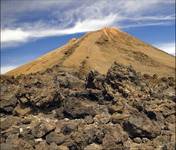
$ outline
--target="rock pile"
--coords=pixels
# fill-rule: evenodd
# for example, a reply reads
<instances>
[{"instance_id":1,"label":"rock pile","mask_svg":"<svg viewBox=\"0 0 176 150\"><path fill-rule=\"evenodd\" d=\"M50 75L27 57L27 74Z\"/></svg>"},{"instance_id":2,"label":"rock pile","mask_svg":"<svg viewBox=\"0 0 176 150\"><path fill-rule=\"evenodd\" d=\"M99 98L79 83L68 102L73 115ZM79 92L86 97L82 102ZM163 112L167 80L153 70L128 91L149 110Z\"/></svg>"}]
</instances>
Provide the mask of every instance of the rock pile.
<instances>
[{"instance_id":1,"label":"rock pile","mask_svg":"<svg viewBox=\"0 0 176 150\"><path fill-rule=\"evenodd\" d=\"M1 76L1 92L0 109L1 121L0 127L1 135L0 144L1 150L31 150L35 149L40 150L129 150L139 150L143 149L148 150L158 149L165 150L175 150L175 104L176 100L175 93L175 79L172 77L157 77L157 75L149 76L151 75L138 73L130 66L128 67L115 63L109 70L106 75L102 75L95 71L91 71L84 79L80 79L76 72L64 72L57 70L57 66L45 71L27 75L21 75L17 77Z\"/></svg>"}]
</instances>

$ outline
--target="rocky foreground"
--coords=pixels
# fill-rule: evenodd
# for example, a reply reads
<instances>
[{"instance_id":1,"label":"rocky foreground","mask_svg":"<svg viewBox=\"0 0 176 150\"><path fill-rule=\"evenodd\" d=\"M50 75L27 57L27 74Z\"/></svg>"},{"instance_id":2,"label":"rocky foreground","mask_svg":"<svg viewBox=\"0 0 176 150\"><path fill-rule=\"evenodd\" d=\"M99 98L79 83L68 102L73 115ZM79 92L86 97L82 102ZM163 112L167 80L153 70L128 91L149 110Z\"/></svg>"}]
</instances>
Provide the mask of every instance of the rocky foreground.
<instances>
[{"instance_id":1,"label":"rocky foreground","mask_svg":"<svg viewBox=\"0 0 176 150\"><path fill-rule=\"evenodd\" d=\"M43 72L27 75L21 75L17 77L1 76L1 96L0 107L1 119L0 134L1 138L0 142L1 150L30 150L34 149L41 150L129 150L175 150L175 104L176 100L175 93L175 79L172 77L157 77L157 75L149 76L151 75L137 73L133 68L114 63L106 75L102 75L95 71L91 71L84 80L79 73L71 73L60 71L58 65Z\"/></svg>"}]
</instances>

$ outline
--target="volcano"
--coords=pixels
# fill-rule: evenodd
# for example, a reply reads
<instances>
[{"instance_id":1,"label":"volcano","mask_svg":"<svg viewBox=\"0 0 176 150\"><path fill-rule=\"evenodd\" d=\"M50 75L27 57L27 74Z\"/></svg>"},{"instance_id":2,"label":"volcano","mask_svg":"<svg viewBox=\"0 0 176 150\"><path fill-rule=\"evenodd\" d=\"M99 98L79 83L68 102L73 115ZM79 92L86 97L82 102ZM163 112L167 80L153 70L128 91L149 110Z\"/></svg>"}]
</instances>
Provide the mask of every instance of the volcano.
<instances>
[{"instance_id":1,"label":"volcano","mask_svg":"<svg viewBox=\"0 0 176 150\"><path fill-rule=\"evenodd\" d=\"M107 28L107 27L100 30L87 33L82 37L78 39L71 39L67 44L48 53L31 62L11 71L6 74L9 75L16 75L34 73L39 71L43 71L56 65L57 65L64 70L68 71L71 70L75 70L81 73L86 74L91 70L95 70L102 74L106 74L108 70L115 61L124 65L130 65L135 68L135 70L142 73L157 74L160 76L174 76L174 57L148 44L147 44L132 36L115 28Z\"/></svg>"},{"instance_id":2,"label":"volcano","mask_svg":"<svg viewBox=\"0 0 176 150\"><path fill-rule=\"evenodd\" d=\"M113 28L105 28L101 30L89 33L79 39L72 39L68 44L45 55L32 62L9 72L5 75L0 76L1 89L0 104L0 149L3 150L102 150L142 150L149 150L160 149L175 150L175 109L176 103L174 70L174 57L159 50L125 33Z\"/></svg>"}]
</instances>

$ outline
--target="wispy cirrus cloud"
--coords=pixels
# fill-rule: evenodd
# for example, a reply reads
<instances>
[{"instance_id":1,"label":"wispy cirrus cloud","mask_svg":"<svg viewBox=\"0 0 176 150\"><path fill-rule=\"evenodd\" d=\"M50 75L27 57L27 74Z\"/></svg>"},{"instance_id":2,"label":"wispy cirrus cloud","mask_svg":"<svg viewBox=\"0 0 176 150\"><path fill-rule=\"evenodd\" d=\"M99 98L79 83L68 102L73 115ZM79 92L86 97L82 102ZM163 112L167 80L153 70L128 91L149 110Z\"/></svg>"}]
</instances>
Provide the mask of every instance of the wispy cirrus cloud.
<instances>
[{"instance_id":1,"label":"wispy cirrus cloud","mask_svg":"<svg viewBox=\"0 0 176 150\"><path fill-rule=\"evenodd\" d=\"M113 24L116 18L116 15L112 15L110 14L109 16L105 17L102 19L85 19L87 20L77 22L73 27L68 28L64 29L51 28L45 27L47 28L41 28L31 29L27 30L19 28L15 29L2 29L1 34L1 43L3 48L4 44L5 44L6 47L11 46L12 46L11 43L18 44L25 42L29 40L33 40L39 38L53 36L58 36L68 34L72 34L97 30L105 26L108 26Z\"/></svg>"},{"instance_id":2,"label":"wispy cirrus cloud","mask_svg":"<svg viewBox=\"0 0 176 150\"><path fill-rule=\"evenodd\" d=\"M56 0L48 1L39 0L37 1L33 0L29 1L5 0L7 1L2 1L1 8L1 18L2 22L1 31L1 43L2 47L15 46L19 44L40 38L52 36L57 36L67 34L71 34L75 33L86 32L96 30L105 26L116 26L122 28L139 27L143 26L160 25L164 25L173 24L175 16L173 13L174 7L173 8L174 0L152 0L148 1L144 0L126 0L128 1L120 0L119 1L113 0L105 1L107 0L97 0L96 2L92 0L81 2L83 1L70 1L72 0L60 1Z\"/></svg>"}]
</instances>

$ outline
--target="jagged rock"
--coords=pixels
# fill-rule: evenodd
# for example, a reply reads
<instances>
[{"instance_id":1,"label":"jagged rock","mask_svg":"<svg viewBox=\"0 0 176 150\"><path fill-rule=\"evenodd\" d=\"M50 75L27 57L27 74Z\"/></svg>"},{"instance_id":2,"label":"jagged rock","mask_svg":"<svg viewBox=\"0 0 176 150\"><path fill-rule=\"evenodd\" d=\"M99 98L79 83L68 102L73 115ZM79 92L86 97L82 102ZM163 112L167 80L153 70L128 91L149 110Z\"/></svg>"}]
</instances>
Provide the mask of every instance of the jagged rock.
<instances>
[{"instance_id":1,"label":"jagged rock","mask_svg":"<svg viewBox=\"0 0 176 150\"><path fill-rule=\"evenodd\" d=\"M64 143L65 139L66 141L66 135L65 137L62 133L58 134L54 132L49 133L46 137L46 142L50 144L52 143L56 143L58 145L62 145L60 144Z\"/></svg>"},{"instance_id":2,"label":"jagged rock","mask_svg":"<svg viewBox=\"0 0 176 150\"><path fill-rule=\"evenodd\" d=\"M72 123L70 124L66 124L61 130L61 131L64 135L68 135L69 134L73 131L77 129L77 124Z\"/></svg>"},{"instance_id":3,"label":"jagged rock","mask_svg":"<svg viewBox=\"0 0 176 150\"><path fill-rule=\"evenodd\" d=\"M106 130L107 130L105 135L112 136L113 137L113 141L118 144L119 143L127 141L128 137L126 133L124 132L122 127L118 124L114 126L110 126L106 125Z\"/></svg>"},{"instance_id":4,"label":"jagged rock","mask_svg":"<svg viewBox=\"0 0 176 150\"><path fill-rule=\"evenodd\" d=\"M122 149L122 145L123 146L121 143L117 144L116 145L116 141L115 141L113 136L107 134L107 136L106 134L103 140L103 149Z\"/></svg>"},{"instance_id":5,"label":"jagged rock","mask_svg":"<svg viewBox=\"0 0 176 150\"><path fill-rule=\"evenodd\" d=\"M15 96L15 95L18 90L18 81L13 78L15 77L5 76L2 75L0 79L1 88L0 92L1 96L0 101L0 113L11 114L12 114L13 110L17 104L17 100Z\"/></svg>"},{"instance_id":6,"label":"jagged rock","mask_svg":"<svg viewBox=\"0 0 176 150\"><path fill-rule=\"evenodd\" d=\"M31 108L29 107L22 107L18 105L16 108L15 106L14 113L15 114L19 116L25 116L31 113Z\"/></svg>"},{"instance_id":7,"label":"jagged rock","mask_svg":"<svg viewBox=\"0 0 176 150\"><path fill-rule=\"evenodd\" d=\"M126 121L124 121L123 126L124 130L125 130L130 134L128 135L132 138L138 137L145 138L145 137L151 139L156 137L160 134L161 130L160 126L156 123L158 122L152 121L143 114L136 113L138 114L134 115L136 114L131 115L129 119Z\"/></svg>"},{"instance_id":8,"label":"jagged rock","mask_svg":"<svg viewBox=\"0 0 176 150\"><path fill-rule=\"evenodd\" d=\"M63 114L64 109L65 108L61 107L58 109L53 110L53 112L54 116L58 119L64 119L64 112Z\"/></svg>"},{"instance_id":9,"label":"jagged rock","mask_svg":"<svg viewBox=\"0 0 176 150\"><path fill-rule=\"evenodd\" d=\"M88 90L84 90L74 93L74 96L82 98L86 98L91 100L94 101L100 102L104 100L105 100L105 96L103 92L103 91L95 89L86 89Z\"/></svg>"},{"instance_id":10,"label":"jagged rock","mask_svg":"<svg viewBox=\"0 0 176 150\"><path fill-rule=\"evenodd\" d=\"M94 116L95 114L95 112L92 106L88 106L90 105L87 103L82 102L77 100L78 99L72 98L69 101L68 99L64 105L64 113L65 117L67 117L73 119L80 118L84 118L84 117L89 115Z\"/></svg>"},{"instance_id":11,"label":"jagged rock","mask_svg":"<svg viewBox=\"0 0 176 150\"><path fill-rule=\"evenodd\" d=\"M104 97L104 93L100 90L98 90L92 89L94 90L89 90L88 93L88 98L95 101L101 101L105 99Z\"/></svg>"},{"instance_id":12,"label":"jagged rock","mask_svg":"<svg viewBox=\"0 0 176 150\"><path fill-rule=\"evenodd\" d=\"M59 105L63 97L62 96L59 92L59 88L55 85L53 77L49 78L46 76L34 75L28 76L30 75L26 76L20 80L20 88L19 88L17 93L16 96L20 104L28 107L37 108L48 109L48 107L55 107Z\"/></svg>"},{"instance_id":13,"label":"jagged rock","mask_svg":"<svg viewBox=\"0 0 176 150\"><path fill-rule=\"evenodd\" d=\"M83 130L78 130L78 132L71 135L71 137L73 141L74 142L70 143L69 148L72 149L76 148L77 149L82 149L86 147L88 145L94 142L99 143L99 144L102 143L102 140L104 136L104 133L102 129L101 128L97 128L97 126L92 124L93 125L89 125L84 128L84 132L81 131Z\"/></svg>"},{"instance_id":14,"label":"jagged rock","mask_svg":"<svg viewBox=\"0 0 176 150\"><path fill-rule=\"evenodd\" d=\"M127 142L127 138L128 138L126 134L123 130L118 124L117 126L113 126L107 127L107 131L104 138L103 139L103 144L102 142L103 148L104 149L125 149L124 145L123 147L123 142L124 144L126 140Z\"/></svg>"},{"instance_id":15,"label":"jagged rock","mask_svg":"<svg viewBox=\"0 0 176 150\"><path fill-rule=\"evenodd\" d=\"M78 73L74 72L65 72L57 66L42 72L26 75L21 75L15 78L3 76L1 80L2 87L0 105L1 124L0 129L0 137L1 149L39 149L48 150L52 149L61 150L79 150L88 149L92 150L97 149L107 150L126 149L124 150L133 149L156 149L160 146L163 149L174 149L175 135L175 102L174 98L175 86L174 78L167 77L164 79L160 77L148 75L142 75L138 73L130 66L128 67L115 63L109 70L106 75L102 75L94 71L89 72L85 81L79 78Z\"/></svg>"},{"instance_id":16,"label":"jagged rock","mask_svg":"<svg viewBox=\"0 0 176 150\"><path fill-rule=\"evenodd\" d=\"M6 98L1 95L0 108L0 113L12 113L17 103L17 98L13 95L11 95L7 97Z\"/></svg>"},{"instance_id":17,"label":"jagged rock","mask_svg":"<svg viewBox=\"0 0 176 150\"><path fill-rule=\"evenodd\" d=\"M57 76L55 81L59 83L57 84L61 87L68 88L84 88L84 84L83 80L81 80L74 76L70 74L66 73L62 73L61 76Z\"/></svg>"},{"instance_id":18,"label":"jagged rock","mask_svg":"<svg viewBox=\"0 0 176 150\"><path fill-rule=\"evenodd\" d=\"M56 89L52 87L48 86L45 88L38 88L40 89L30 88L30 89L28 88L20 92L17 96L18 99L21 104L29 106L38 107L40 108L45 107L45 108L50 107L55 105L55 106L60 104L61 97L60 93L59 95L57 89Z\"/></svg>"},{"instance_id":19,"label":"jagged rock","mask_svg":"<svg viewBox=\"0 0 176 150\"><path fill-rule=\"evenodd\" d=\"M33 145L36 145L34 143L35 141L34 140L35 138L33 134L31 134L31 129L29 128L21 128L19 129L20 131L19 136L25 140L29 142Z\"/></svg>"},{"instance_id":20,"label":"jagged rock","mask_svg":"<svg viewBox=\"0 0 176 150\"><path fill-rule=\"evenodd\" d=\"M136 80L138 79L136 71L130 66L128 67L126 67L120 64L118 64L115 62L110 69L109 69L106 77L108 81L115 80L113 81L118 81L123 82L121 81L129 79L132 80L132 81L136 79Z\"/></svg>"},{"instance_id":21,"label":"jagged rock","mask_svg":"<svg viewBox=\"0 0 176 150\"><path fill-rule=\"evenodd\" d=\"M14 139L9 142L5 143L3 143L0 145L2 150L23 150L21 149L30 150L34 150L34 149L31 144L30 144L26 141L22 139L18 138L19 139Z\"/></svg>"},{"instance_id":22,"label":"jagged rock","mask_svg":"<svg viewBox=\"0 0 176 150\"><path fill-rule=\"evenodd\" d=\"M87 76L86 81L86 86L85 84L86 88L98 89L102 89L103 87L103 82L105 78L104 76L95 71L90 71Z\"/></svg>"},{"instance_id":23,"label":"jagged rock","mask_svg":"<svg viewBox=\"0 0 176 150\"><path fill-rule=\"evenodd\" d=\"M65 119L59 120L57 121L56 126L55 132L57 133L61 133L65 135L69 135L70 133L76 130L77 130L77 128L79 123L79 119L77 120L71 120L67 118L63 118Z\"/></svg>"},{"instance_id":24,"label":"jagged rock","mask_svg":"<svg viewBox=\"0 0 176 150\"><path fill-rule=\"evenodd\" d=\"M55 126L51 124L42 122L37 123L33 128L32 131L32 135L37 138L42 138L43 137L48 133L55 129Z\"/></svg>"},{"instance_id":25,"label":"jagged rock","mask_svg":"<svg viewBox=\"0 0 176 150\"><path fill-rule=\"evenodd\" d=\"M14 125L18 124L20 121L18 117L13 116L9 116L9 117L1 120L0 124L0 128L1 130L5 130L9 128Z\"/></svg>"}]
</instances>

